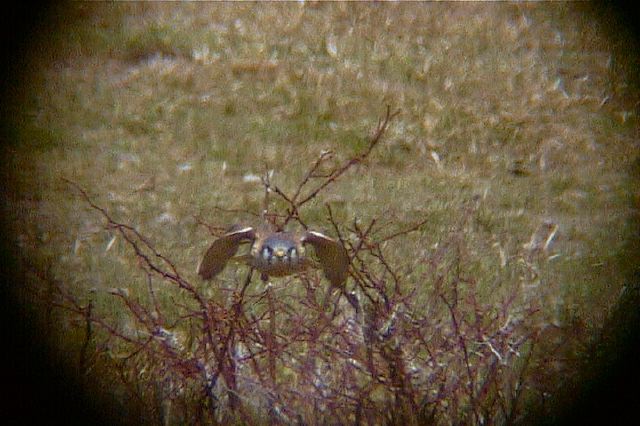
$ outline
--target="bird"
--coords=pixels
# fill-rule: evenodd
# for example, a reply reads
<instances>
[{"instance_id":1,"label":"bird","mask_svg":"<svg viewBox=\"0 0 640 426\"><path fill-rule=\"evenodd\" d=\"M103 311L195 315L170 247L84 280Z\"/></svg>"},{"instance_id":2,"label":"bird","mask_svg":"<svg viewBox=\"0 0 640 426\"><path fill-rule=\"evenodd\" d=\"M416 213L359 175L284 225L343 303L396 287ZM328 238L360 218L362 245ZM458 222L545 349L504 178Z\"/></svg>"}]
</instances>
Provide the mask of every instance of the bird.
<instances>
[{"instance_id":1,"label":"bird","mask_svg":"<svg viewBox=\"0 0 640 426\"><path fill-rule=\"evenodd\" d=\"M265 282L269 277L280 277L295 274L310 268L321 268L325 276L334 287L340 287L346 280L348 274L349 258L347 251L340 242L319 232L309 230L302 232L275 231L270 224L266 223L257 227L238 225L234 225L223 235L214 241L205 253L197 267L197 273L203 280L210 280L221 272L230 260L243 262L256 269L262 273L262 278ZM240 246L248 243L252 244L249 253L241 256L235 256ZM317 261L310 255L306 249L308 245L313 247Z\"/></svg>"}]
</instances>

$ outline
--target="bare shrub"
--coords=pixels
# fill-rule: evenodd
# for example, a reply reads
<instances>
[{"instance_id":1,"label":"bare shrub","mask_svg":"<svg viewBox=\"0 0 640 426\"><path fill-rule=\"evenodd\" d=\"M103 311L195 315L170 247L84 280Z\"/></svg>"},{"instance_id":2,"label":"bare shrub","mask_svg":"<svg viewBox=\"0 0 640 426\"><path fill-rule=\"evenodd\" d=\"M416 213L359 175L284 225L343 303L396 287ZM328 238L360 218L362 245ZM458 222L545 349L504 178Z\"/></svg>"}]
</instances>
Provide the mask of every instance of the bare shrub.
<instances>
[{"instance_id":1,"label":"bare shrub","mask_svg":"<svg viewBox=\"0 0 640 426\"><path fill-rule=\"evenodd\" d=\"M148 284L144 291L130 291L124 286L108 290L111 297L120 300L118 317L95 311L91 292L81 296L64 283L43 277L56 295L51 301L74 316L85 337L79 358L83 372L98 356L110 360L131 397L150 402L148 418L157 423L334 424L445 424L512 423L523 414L532 348L542 328L537 303L524 289L527 259L522 254L522 271L514 271L512 281L478 282L474 275L474 255L468 248L468 239L479 232L474 226L479 200L471 200L455 214L460 218L448 235L440 237L436 248L419 251L408 263L393 258L393 248L411 236L432 244L422 231L427 218L418 218L413 225L402 228L373 219L365 225L354 219L350 226L338 223L330 206L326 205L326 221L351 257L350 278L344 288L333 289L313 271L291 278L282 285L254 285L253 269L235 282L221 285L215 297L206 296L202 284L190 282L175 264L133 227L117 221L79 186L70 182L89 206L103 217L107 227L125 240ZM380 141L396 114L388 110L364 150L340 164L329 151L321 153L291 195L274 185L266 174L263 180L264 189L286 208L265 214L280 229L293 222L307 229L302 207L325 191L355 165L364 162ZM224 224L207 225L211 231Z\"/></svg>"}]
</instances>

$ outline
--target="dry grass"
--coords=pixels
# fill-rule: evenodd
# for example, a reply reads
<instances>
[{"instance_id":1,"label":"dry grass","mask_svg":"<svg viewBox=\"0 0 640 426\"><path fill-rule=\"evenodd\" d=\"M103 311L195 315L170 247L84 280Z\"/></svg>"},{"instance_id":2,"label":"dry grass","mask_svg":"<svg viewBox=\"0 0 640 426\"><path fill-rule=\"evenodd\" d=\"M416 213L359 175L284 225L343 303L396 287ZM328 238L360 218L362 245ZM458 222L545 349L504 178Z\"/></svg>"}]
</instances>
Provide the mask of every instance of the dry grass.
<instances>
[{"instance_id":1,"label":"dry grass","mask_svg":"<svg viewBox=\"0 0 640 426\"><path fill-rule=\"evenodd\" d=\"M402 111L371 155L302 209L306 223L334 232L323 204L330 204L336 226L352 241L358 238L354 222L363 227L374 219L393 232L425 221L418 231L384 245L386 258L408 288L417 288L415 309L428 305L436 281L428 264L451 240L472 199L477 203L469 226L464 228L464 253L451 262L461 262L483 306L497 307L514 291L541 310L527 327L554 330L546 345L566 348L548 372L531 372L532 402L537 391L555 392L550 376L571 371L576 353L599 329L625 284L625 272L635 266L629 255L637 197L637 114L633 84L603 28L575 4L306 4L82 4L69 8L74 22L54 37L49 53L33 72L13 129L16 141L7 160L11 175L10 211L16 244L35 282L54 282L115 329L129 331L136 321L111 288L126 289L134 300L150 304L147 279L124 236L105 226L102 217L62 179L77 182L116 222L134 227L207 299L224 301L223 290L244 278L243 271L228 267L217 286L199 282L194 271L198 259L213 238L202 222L222 228L238 220L237 209L259 212L264 188L254 177L272 171L271 182L290 194L322 151L332 150L337 164L361 153L387 104ZM62 343L83 353L83 320L58 312L49 332L67 334ZM155 294L167 315L177 320L184 311L175 307L190 300L178 289L159 288ZM438 407L436 421L477 421L487 413L464 414L474 403ZM106 347L117 361L131 349L104 336L86 349L104 355ZM141 365L128 365L125 382L135 383ZM283 213L288 205L277 199L270 208ZM447 316L446 309L434 312L436 322ZM96 374L104 361L91 366ZM289 281L275 284L283 291ZM294 372L282 370L288 381Z\"/></svg>"}]
</instances>

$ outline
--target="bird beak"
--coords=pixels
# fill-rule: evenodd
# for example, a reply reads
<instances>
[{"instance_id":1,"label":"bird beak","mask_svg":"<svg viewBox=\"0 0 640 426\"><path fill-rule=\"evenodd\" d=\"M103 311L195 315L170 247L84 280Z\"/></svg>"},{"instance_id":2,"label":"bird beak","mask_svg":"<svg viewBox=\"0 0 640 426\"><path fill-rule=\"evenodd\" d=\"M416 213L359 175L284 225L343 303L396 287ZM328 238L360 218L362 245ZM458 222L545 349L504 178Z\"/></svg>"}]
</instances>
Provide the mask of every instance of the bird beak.
<instances>
[{"instance_id":1,"label":"bird beak","mask_svg":"<svg viewBox=\"0 0 640 426\"><path fill-rule=\"evenodd\" d=\"M286 252L282 249L277 249L275 252L276 257L280 258L284 257L285 253Z\"/></svg>"}]
</instances>

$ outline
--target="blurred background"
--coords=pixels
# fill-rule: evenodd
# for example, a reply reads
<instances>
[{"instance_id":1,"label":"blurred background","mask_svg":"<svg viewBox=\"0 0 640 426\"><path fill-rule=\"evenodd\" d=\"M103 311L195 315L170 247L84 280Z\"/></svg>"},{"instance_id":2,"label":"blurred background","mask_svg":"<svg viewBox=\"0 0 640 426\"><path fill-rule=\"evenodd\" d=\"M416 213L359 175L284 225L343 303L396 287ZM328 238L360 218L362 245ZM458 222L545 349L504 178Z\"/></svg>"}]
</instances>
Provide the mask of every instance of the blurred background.
<instances>
[{"instance_id":1,"label":"blurred background","mask_svg":"<svg viewBox=\"0 0 640 426\"><path fill-rule=\"evenodd\" d=\"M470 200L479 203L467 236L465 266L489 306L515 287L540 308L533 326L553 331L547 341L559 353L530 377L548 396L528 399L532 411L523 410L522 421L577 406L605 382L637 335L627 322L638 310L638 45L623 13L583 3L369 3L169 4L155 3L71 3L45 8L34 14L13 10L4 19L24 22L24 33L9 31L2 99L3 210L6 264L7 335L16 336L4 349L15 392L14 412L27 416L37 406L54 412L59 401L86 418L114 407L125 410L127 395L110 375L109 361L101 360L91 372L78 371L76 360L83 349L84 323L57 306L42 282L56 283L82 301L92 300L99 315L117 328L129 326L120 302L100 290L124 287L134 292L146 285L132 250L75 191L68 181L76 183L116 220L136 228L209 298L220 297L216 290L200 284L194 272L199 257L214 238L203 223L220 230L239 220L238 209L259 213L264 189L259 178L267 173L277 186L290 194L322 151L332 151L338 163L361 153L387 106L401 111L372 155L304 209L305 221L324 231L331 230L324 205L329 203L339 225L383 219L396 230L424 221L416 235L388 246L388 256L411 288L428 288L420 269L460 221ZM623 410L638 399L627 394L617 401ZM136 410L115 416L120 422ZM625 371L637 379L637 367Z\"/></svg>"}]
</instances>

